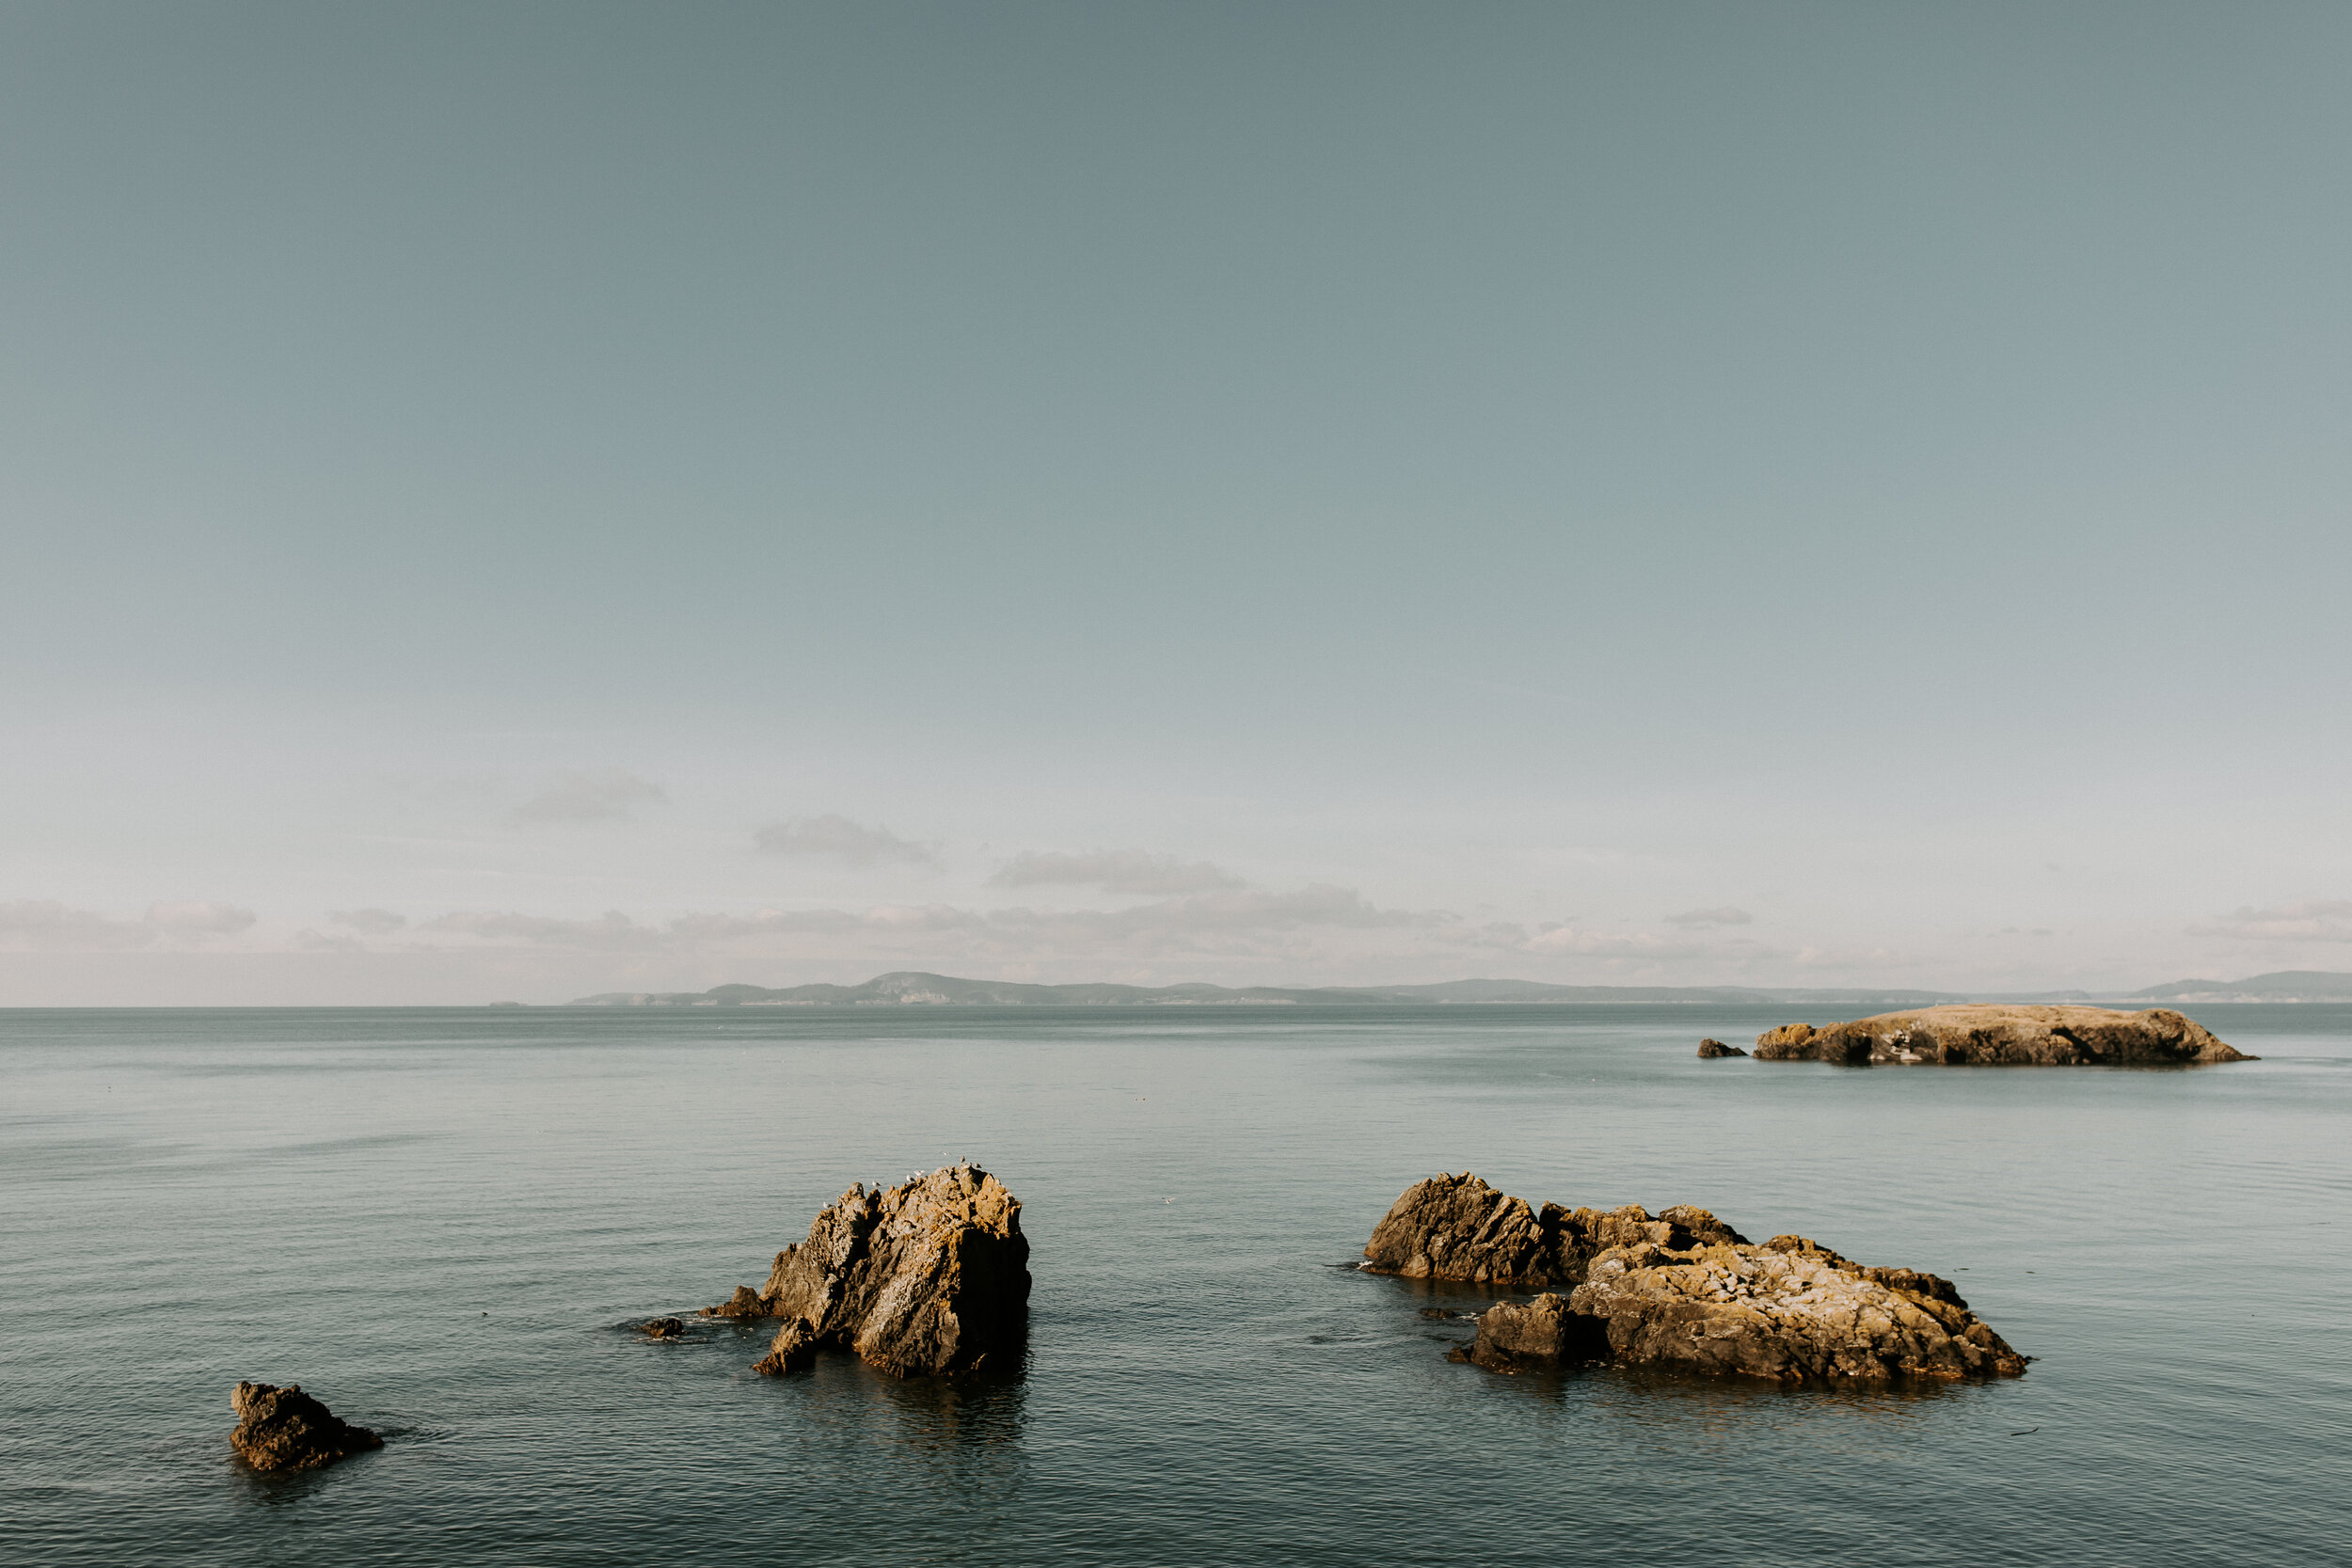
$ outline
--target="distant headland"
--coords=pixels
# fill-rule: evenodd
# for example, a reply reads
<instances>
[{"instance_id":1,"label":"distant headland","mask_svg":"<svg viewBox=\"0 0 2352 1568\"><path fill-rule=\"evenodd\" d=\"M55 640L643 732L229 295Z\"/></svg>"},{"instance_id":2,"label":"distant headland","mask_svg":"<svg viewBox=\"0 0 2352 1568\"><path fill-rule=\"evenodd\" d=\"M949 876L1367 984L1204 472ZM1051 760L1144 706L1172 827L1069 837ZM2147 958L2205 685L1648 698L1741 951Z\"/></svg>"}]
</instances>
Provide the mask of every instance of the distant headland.
<instances>
[{"instance_id":1,"label":"distant headland","mask_svg":"<svg viewBox=\"0 0 2352 1568\"><path fill-rule=\"evenodd\" d=\"M1957 991L1711 987L1565 985L1509 979L1469 979L1433 984L1342 988L1224 987L1200 983L1146 987L1102 983L1049 985L968 979L923 972L892 972L856 985L813 984L776 989L736 983L691 992L613 991L580 998L569 1006L1339 1006L1463 1004L1685 1003L1725 1005L1838 1004L1910 1007L1981 1000ZM2291 971L2230 981L2186 980L2118 996L2074 991L2002 998L2013 1001L2153 1000L2181 1002L2352 1002L2352 974Z\"/></svg>"}]
</instances>

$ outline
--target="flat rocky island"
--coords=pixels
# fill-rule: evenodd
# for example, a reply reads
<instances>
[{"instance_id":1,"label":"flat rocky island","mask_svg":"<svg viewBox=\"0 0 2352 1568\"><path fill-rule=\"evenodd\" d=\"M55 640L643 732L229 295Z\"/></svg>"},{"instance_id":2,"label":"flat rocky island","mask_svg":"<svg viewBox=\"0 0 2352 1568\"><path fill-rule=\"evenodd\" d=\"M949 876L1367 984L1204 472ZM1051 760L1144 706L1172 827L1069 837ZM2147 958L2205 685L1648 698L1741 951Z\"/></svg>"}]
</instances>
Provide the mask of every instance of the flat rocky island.
<instances>
[{"instance_id":1,"label":"flat rocky island","mask_svg":"<svg viewBox=\"0 0 2352 1568\"><path fill-rule=\"evenodd\" d=\"M1020 1229L1020 1202L991 1174L968 1164L936 1170L882 1191L855 1184L816 1217L804 1241L778 1253L763 1288L739 1287L728 1302L700 1310L704 1317L784 1320L757 1370L771 1374L803 1370L823 1348L849 1349L878 1370L900 1378L971 1370L1011 1353L1025 1336L1028 1243Z\"/></svg>"},{"instance_id":2,"label":"flat rocky island","mask_svg":"<svg viewBox=\"0 0 2352 1568\"><path fill-rule=\"evenodd\" d=\"M1375 1229L1361 1266L1369 1271L1543 1291L1528 1304L1496 1304L1482 1314L1467 1359L1497 1370L1591 1360L1714 1375L1748 1375L1791 1384L1880 1385L1908 1379L1944 1381L2021 1375L2027 1361L1972 1314L1948 1280L1905 1268L1863 1266L1806 1238L1788 1234L1754 1244L1705 1210L1681 1205L1652 1215L1637 1205L1604 1212L1546 1203L1538 1210L1467 1173L1436 1177L1409 1187Z\"/></svg>"},{"instance_id":3,"label":"flat rocky island","mask_svg":"<svg viewBox=\"0 0 2352 1568\"><path fill-rule=\"evenodd\" d=\"M2232 1048L2182 1013L2163 1008L2132 1012L2091 1006L1987 1004L1942 1006L1880 1015L1818 1029L1809 1023L1783 1024L1757 1037L1754 1056L1759 1060L1815 1060L1858 1065L2202 1065L2259 1059Z\"/></svg>"}]
</instances>

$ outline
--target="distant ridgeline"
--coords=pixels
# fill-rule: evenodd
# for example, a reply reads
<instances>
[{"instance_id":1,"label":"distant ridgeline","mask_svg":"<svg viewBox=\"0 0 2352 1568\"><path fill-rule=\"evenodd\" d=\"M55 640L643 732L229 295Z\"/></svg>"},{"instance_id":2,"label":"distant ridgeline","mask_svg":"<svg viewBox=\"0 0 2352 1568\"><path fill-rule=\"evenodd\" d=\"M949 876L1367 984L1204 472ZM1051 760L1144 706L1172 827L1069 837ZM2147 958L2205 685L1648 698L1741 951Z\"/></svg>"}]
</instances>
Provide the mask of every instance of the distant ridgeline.
<instances>
[{"instance_id":1,"label":"distant ridgeline","mask_svg":"<svg viewBox=\"0 0 2352 1568\"><path fill-rule=\"evenodd\" d=\"M1145 987L1106 984L1037 985L966 979L918 972L897 972L853 986L817 984L780 989L731 984L698 992L610 992L579 999L573 1006L836 1006L867 1005L1048 1006L1313 1005L1586 1003L1788 1004L1794 1003L1917 1006L1960 999L1950 993L1912 990L1836 990L1734 988L1570 986L1511 980L1472 979L1437 984L1360 988L1228 988L1205 984Z\"/></svg>"},{"instance_id":2,"label":"distant ridgeline","mask_svg":"<svg viewBox=\"0 0 2352 1568\"><path fill-rule=\"evenodd\" d=\"M1899 1008L1980 999L1953 991L1686 987L1574 986L1514 980L1471 979L1436 984L1352 988L1228 988L1205 984L1143 987L1110 984L1038 985L967 979L918 972L893 972L854 986L816 984L776 989L737 984L693 992L608 992L579 999L570 1006L688 1006L914 1005L969 1006L1087 1006L1677 1003L1729 1005L1847 1005ZM2277 1002L2352 1002L2352 974L2292 971L2232 981L2186 980L2115 997L2080 991L2003 996L2004 1001L2139 1001L2154 1003Z\"/></svg>"},{"instance_id":3,"label":"distant ridgeline","mask_svg":"<svg viewBox=\"0 0 2352 1568\"><path fill-rule=\"evenodd\" d=\"M2137 991L2133 997L2153 1001L2197 1003L2232 1002L2352 1002L2352 974L2331 972L2286 971L2274 972L2233 981L2189 979Z\"/></svg>"}]
</instances>

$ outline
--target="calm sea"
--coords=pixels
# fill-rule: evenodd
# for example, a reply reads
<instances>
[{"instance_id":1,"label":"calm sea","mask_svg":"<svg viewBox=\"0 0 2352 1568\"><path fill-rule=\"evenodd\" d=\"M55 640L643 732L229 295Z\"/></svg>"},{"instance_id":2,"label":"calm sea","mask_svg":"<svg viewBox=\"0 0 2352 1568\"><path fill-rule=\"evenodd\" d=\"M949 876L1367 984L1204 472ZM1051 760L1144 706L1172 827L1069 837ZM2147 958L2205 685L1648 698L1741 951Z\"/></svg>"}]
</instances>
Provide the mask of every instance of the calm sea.
<instances>
[{"instance_id":1,"label":"calm sea","mask_svg":"<svg viewBox=\"0 0 2352 1568\"><path fill-rule=\"evenodd\" d=\"M2352 1008L2209 1006L2196 1016L2263 1062L2200 1070L1848 1069L1694 1059L1702 1034L1740 1040L1791 1015L1682 1006L1423 1008L0 1012L0 1561L40 1563L1493 1563L2312 1564L2352 1561ZM1467 1167L1530 1199L1708 1206L1752 1236L1799 1230L1860 1259L1947 1273L1994 1328L2038 1360L2022 1381L1913 1393L1857 1394L1649 1381L1607 1370L1509 1379L1444 1359L1465 1326L1419 1316L1437 1297L1350 1267L1373 1224L1409 1181ZM837 1356L795 1381L751 1375L763 1336L723 1328L686 1344L645 1343L619 1325L723 1299L844 1188L971 1156L1024 1198L1036 1282L1026 1366L990 1382L896 1385ZM390 1439L386 1449L308 1478L259 1479L230 1463L229 1392L239 1378L298 1383Z\"/></svg>"}]
</instances>

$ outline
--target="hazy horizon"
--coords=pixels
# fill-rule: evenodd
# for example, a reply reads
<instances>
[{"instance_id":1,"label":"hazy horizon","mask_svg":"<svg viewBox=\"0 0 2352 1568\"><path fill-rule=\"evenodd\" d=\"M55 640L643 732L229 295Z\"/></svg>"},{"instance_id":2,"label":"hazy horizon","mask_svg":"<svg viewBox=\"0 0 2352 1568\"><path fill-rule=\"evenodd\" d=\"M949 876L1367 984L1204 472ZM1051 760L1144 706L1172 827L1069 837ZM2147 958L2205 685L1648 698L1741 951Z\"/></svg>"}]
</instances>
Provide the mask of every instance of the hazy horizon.
<instances>
[{"instance_id":1,"label":"hazy horizon","mask_svg":"<svg viewBox=\"0 0 2352 1568\"><path fill-rule=\"evenodd\" d=\"M0 625L0 1005L554 1002L600 991L851 982L899 968L1006 980L1318 986L1502 976L1560 983L2094 992L2352 964L2343 583L2352 575L2352 196L2343 7L1102 7L31 6L0 10L0 495L14 591Z\"/></svg>"}]
</instances>

